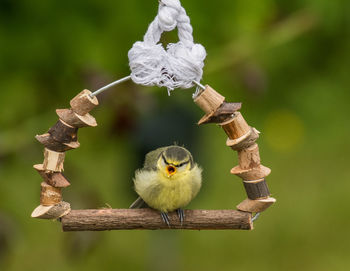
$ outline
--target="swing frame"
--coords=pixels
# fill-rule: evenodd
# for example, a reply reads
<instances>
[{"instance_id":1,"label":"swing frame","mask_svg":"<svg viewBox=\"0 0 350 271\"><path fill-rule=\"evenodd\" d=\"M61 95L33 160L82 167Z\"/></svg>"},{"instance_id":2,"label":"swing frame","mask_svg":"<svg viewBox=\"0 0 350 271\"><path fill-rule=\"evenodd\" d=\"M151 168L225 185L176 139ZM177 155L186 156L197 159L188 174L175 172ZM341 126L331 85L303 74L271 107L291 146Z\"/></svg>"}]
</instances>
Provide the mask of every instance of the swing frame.
<instances>
[{"instance_id":1,"label":"swing frame","mask_svg":"<svg viewBox=\"0 0 350 271\"><path fill-rule=\"evenodd\" d=\"M70 183L62 173L66 151L80 147L77 136L78 129L85 127L94 127L98 125L95 119L89 112L99 104L97 96L85 89L70 101L70 109L56 109L59 119L55 125L49 129L47 133L35 137L44 147L44 162L33 166L43 179L41 186L40 204L32 213L32 218L59 220L62 224L63 231L92 231L115 230L146 229L152 230L157 229L221 230L226 229L234 229L253 230L253 214L262 212L276 202L270 195L265 178L272 171L260 163L259 146L255 143L261 133L254 128L249 126L239 111L242 103L228 103L222 95L207 85L194 96L194 101L206 114L198 121L198 125L210 123L218 124L228 136L226 145L238 153L239 165L231 169L231 173L242 179L248 198L236 206L238 210L185 210L186 220L181 224L176 218L176 212L168 213L171 223L170 227L161 220L158 211L149 208L139 209L105 209L83 210L71 210L70 204L62 200L62 189L68 187Z\"/></svg>"}]
</instances>

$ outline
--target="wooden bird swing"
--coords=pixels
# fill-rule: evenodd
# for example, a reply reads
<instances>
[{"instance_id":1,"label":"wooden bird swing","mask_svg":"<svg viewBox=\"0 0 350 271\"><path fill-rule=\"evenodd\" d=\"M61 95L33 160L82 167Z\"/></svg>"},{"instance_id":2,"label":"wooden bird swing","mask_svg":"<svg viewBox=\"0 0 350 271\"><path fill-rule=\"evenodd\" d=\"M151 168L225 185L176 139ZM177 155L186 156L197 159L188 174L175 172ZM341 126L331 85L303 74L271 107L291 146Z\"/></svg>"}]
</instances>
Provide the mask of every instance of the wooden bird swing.
<instances>
[{"instance_id":1,"label":"wooden bird swing","mask_svg":"<svg viewBox=\"0 0 350 271\"><path fill-rule=\"evenodd\" d=\"M89 112L99 104L96 96L107 88L132 78L128 76L94 92L85 89L70 101L70 109L56 109L59 120L46 133L35 137L44 147L44 162L33 166L42 178L40 204L32 213L32 218L49 219L58 219L62 224L63 231L92 231L138 229L169 229L168 225L163 222L158 211L150 209L105 209L83 210L71 210L70 204L62 200L62 189L68 187L70 183L62 173L65 156L67 151L80 147L77 136L78 129L85 127L96 127L97 123L94 117ZM241 107L241 103L228 103L223 96L209 86L204 86L193 80L199 87L200 91L194 95L194 103L200 107L205 113L198 123L200 125L210 123L218 124L228 136L226 145L238 153L239 165L231 169L231 173L241 178L248 198L236 206L238 210L185 210L186 220L181 224L176 217L176 213L169 213L171 224L170 229L212 230L219 229L240 229L249 230L253 229L253 214L263 212L276 201L270 194L265 178L272 171L260 163L259 147L256 143L260 133L254 128L249 126L239 111Z\"/></svg>"}]
</instances>

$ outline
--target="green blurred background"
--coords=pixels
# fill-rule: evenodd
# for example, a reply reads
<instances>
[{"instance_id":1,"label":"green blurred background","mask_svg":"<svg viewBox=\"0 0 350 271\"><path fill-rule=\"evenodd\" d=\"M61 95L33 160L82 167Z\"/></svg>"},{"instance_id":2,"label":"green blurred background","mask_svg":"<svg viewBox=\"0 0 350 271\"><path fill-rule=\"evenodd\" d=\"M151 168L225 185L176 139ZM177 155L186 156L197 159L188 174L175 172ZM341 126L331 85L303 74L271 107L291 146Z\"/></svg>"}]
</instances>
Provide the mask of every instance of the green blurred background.
<instances>
[{"instance_id":1,"label":"green blurred background","mask_svg":"<svg viewBox=\"0 0 350 271\"><path fill-rule=\"evenodd\" d=\"M243 102L242 112L249 124L262 132L259 144L263 163L273 169L267 180L271 191L278 202L259 217L254 231L128 231L63 233L58 222L31 219L30 214L39 203L41 178L31 167L43 161L42 147L33 137L47 131L56 121L55 108L68 108L70 99L84 88L94 90L129 73L127 53L134 42L141 39L157 11L158 1L65 0L0 0L0 270L8 271L39 270L328 270L350 270L349 203L350 178L349 155L350 15L350 2L338 0L251 0L181 1L191 18L195 40L205 46L208 53L203 80L232 101ZM157 147L178 142L191 150L196 160L204 169L202 190L188 208L215 209L232 209L246 197L240 180L228 172L237 162L237 155L225 146L226 135L215 125L199 127L195 124L203 114L192 102L191 94L194 90L176 90L169 98L165 89L143 87L127 82L99 96L100 106L92 112L100 125L96 128L85 128L79 131L80 149L68 152L65 163L65 173L73 185L64 190L64 199L72 204L72 208L127 208L136 196L131 185L134 170L141 167L145 153ZM163 35L163 43L176 42L176 32Z\"/></svg>"}]
</instances>

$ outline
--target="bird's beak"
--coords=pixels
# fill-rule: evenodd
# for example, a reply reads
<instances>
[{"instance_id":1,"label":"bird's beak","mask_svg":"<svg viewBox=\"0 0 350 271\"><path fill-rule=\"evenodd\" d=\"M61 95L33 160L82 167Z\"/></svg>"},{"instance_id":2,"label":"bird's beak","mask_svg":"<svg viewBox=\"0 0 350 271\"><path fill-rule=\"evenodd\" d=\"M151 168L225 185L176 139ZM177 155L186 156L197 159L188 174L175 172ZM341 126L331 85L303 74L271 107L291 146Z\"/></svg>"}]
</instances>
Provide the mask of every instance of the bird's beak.
<instances>
[{"instance_id":1,"label":"bird's beak","mask_svg":"<svg viewBox=\"0 0 350 271\"><path fill-rule=\"evenodd\" d=\"M171 176L175 174L176 172L176 167L169 165L166 167L166 171L169 177L170 176Z\"/></svg>"}]
</instances>

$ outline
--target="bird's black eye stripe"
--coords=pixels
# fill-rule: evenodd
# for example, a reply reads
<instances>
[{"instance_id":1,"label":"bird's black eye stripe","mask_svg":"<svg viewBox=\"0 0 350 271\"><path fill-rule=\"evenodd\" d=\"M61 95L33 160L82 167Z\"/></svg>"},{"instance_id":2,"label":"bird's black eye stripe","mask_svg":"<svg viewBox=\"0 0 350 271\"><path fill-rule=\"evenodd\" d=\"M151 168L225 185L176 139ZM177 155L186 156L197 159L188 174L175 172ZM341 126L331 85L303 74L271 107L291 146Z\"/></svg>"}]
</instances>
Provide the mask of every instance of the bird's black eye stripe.
<instances>
[{"instance_id":1,"label":"bird's black eye stripe","mask_svg":"<svg viewBox=\"0 0 350 271\"><path fill-rule=\"evenodd\" d=\"M179 167L180 167L189 163L191 161L187 160L189 161L186 161L176 166Z\"/></svg>"},{"instance_id":2,"label":"bird's black eye stripe","mask_svg":"<svg viewBox=\"0 0 350 271\"><path fill-rule=\"evenodd\" d=\"M162 153L162 158L165 164L169 165L169 164L166 160L163 154Z\"/></svg>"}]
</instances>

